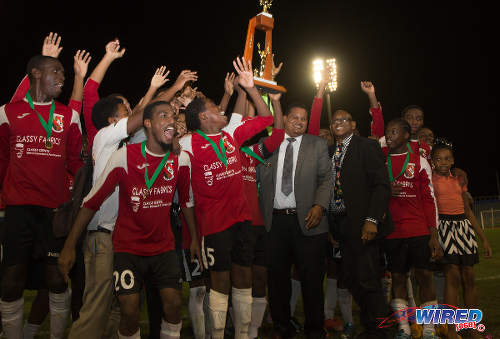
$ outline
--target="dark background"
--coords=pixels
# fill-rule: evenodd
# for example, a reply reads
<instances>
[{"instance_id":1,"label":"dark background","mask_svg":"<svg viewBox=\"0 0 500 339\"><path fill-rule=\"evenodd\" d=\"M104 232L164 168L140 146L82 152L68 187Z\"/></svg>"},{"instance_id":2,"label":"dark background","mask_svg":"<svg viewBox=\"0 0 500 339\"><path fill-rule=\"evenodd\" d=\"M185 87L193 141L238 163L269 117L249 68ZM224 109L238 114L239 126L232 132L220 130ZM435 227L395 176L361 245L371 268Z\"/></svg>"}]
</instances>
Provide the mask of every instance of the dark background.
<instances>
[{"instance_id":1,"label":"dark background","mask_svg":"<svg viewBox=\"0 0 500 339\"><path fill-rule=\"evenodd\" d=\"M425 109L425 123L439 136L445 137L454 143L456 165L469 173L469 188L473 195L498 195L495 172L498 168L497 106L496 57L497 32L493 9L481 6L479 1L461 5L457 2L440 1L411 3L391 1L305 1L275 0L270 12L274 15L273 48L277 61L285 64L277 80L289 90L282 103L301 102L309 106L315 93L312 77L312 60L317 57L336 57L339 87L332 99L333 109L343 108L349 111L357 121L362 135L369 134L368 100L358 85L361 80L374 81L378 99L383 103L385 122L400 115L401 109L409 104L418 104ZM2 5L2 58L0 102L7 103L24 74L27 61L33 55L40 52L43 39L50 31L61 33L63 50L60 58L66 69L66 84L60 100L66 103L71 93L73 72L72 59L76 49L88 49L93 56L87 76L103 55L105 43L118 36L122 46L128 49L125 56L110 67L101 88L101 95L121 91L134 105L145 92L156 66L165 65L171 70L171 84L182 69L198 70L199 75L198 88L218 103L223 93L223 83L226 72L233 70L231 62L234 57L243 53L248 20L259 12L258 0L239 1L123 2L40 2L36 5L17 2Z\"/></svg>"}]
</instances>

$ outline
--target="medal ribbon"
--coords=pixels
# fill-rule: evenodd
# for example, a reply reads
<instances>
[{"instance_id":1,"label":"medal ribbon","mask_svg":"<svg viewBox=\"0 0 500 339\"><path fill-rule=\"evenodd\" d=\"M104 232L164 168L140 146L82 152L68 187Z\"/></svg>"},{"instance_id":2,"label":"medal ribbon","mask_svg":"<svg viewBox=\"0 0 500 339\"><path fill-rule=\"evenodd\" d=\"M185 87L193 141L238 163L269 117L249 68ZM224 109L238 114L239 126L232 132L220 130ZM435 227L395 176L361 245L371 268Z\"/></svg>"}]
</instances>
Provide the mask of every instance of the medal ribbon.
<instances>
[{"instance_id":1,"label":"medal ribbon","mask_svg":"<svg viewBox=\"0 0 500 339\"><path fill-rule=\"evenodd\" d=\"M48 122L47 124L38 111L35 110L32 98L29 92L29 90L26 95L26 98L32 110L34 110L37 114L40 121L47 134L47 140L50 138L52 130L53 124L53 117L55 109L55 102L53 99L52 101L49 114Z\"/></svg>"},{"instance_id":2,"label":"medal ribbon","mask_svg":"<svg viewBox=\"0 0 500 339\"><path fill-rule=\"evenodd\" d=\"M141 152L144 158L146 163L145 168L145 175L144 173L145 178L145 182L148 189L150 189L153 185L166 162L169 156L170 152L170 151L167 152L158 166L155 171L150 181L148 174L148 172L147 167L148 169L145 148L146 141L141 142Z\"/></svg>"},{"instance_id":3,"label":"medal ribbon","mask_svg":"<svg viewBox=\"0 0 500 339\"><path fill-rule=\"evenodd\" d=\"M407 146L409 153L413 153L413 150L412 150L409 142L407 142Z\"/></svg>"},{"instance_id":4,"label":"medal ribbon","mask_svg":"<svg viewBox=\"0 0 500 339\"><path fill-rule=\"evenodd\" d=\"M196 133L197 133L210 143L217 156L219 159L225 166L227 169L227 158L225 149L223 141L223 136L221 132L220 145L220 151L219 149L213 140L210 139L205 133L198 129L197 128Z\"/></svg>"},{"instance_id":5,"label":"medal ribbon","mask_svg":"<svg viewBox=\"0 0 500 339\"><path fill-rule=\"evenodd\" d=\"M265 165L266 164L264 160L251 149L249 147L245 146L244 146L240 148L241 151L256 159L261 162L261 163Z\"/></svg>"},{"instance_id":6,"label":"medal ribbon","mask_svg":"<svg viewBox=\"0 0 500 339\"><path fill-rule=\"evenodd\" d=\"M404 163L401 171L395 178L393 177L391 161L391 157L390 154L388 154L387 159L387 163L389 178L391 183L395 181L395 179L399 178L406 170L408 163L409 163L410 153L408 152Z\"/></svg>"}]
</instances>

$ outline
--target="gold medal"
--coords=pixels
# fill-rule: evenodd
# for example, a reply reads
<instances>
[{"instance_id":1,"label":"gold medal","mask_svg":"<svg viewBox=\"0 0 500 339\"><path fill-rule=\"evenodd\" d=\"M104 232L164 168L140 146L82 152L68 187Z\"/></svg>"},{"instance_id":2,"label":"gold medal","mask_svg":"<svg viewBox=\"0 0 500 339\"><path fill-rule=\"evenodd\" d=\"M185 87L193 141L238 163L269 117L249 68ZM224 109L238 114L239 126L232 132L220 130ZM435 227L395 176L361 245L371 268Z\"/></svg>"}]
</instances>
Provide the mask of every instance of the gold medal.
<instances>
[{"instance_id":1,"label":"gold medal","mask_svg":"<svg viewBox=\"0 0 500 339\"><path fill-rule=\"evenodd\" d=\"M46 140L45 143L45 148L50 150L53 146L53 144L48 140Z\"/></svg>"},{"instance_id":2,"label":"gold medal","mask_svg":"<svg viewBox=\"0 0 500 339\"><path fill-rule=\"evenodd\" d=\"M264 166L269 168L270 166L271 168L271 163L270 162L266 162L265 161Z\"/></svg>"}]
</instances>

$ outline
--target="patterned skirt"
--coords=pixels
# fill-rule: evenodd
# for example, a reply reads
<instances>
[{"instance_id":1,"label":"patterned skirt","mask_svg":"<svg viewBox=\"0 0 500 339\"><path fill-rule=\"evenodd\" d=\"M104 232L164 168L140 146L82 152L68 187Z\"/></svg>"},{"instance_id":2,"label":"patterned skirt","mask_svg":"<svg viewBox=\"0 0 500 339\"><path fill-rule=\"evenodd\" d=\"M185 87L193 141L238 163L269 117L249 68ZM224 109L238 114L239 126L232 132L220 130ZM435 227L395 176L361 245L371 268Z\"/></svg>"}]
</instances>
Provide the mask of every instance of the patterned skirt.
<instances>
[{"instance_id":1,"label":"patterned skirt","mask_svg":"<svg viewBox=\"0 0 500 339\"><path fill-rule=\"evenodd\" d=\"M446 215L440 214L438 231L439 235L439 242L443 249L444 255L442 262L444 264L453 264L465 266L471 266L479 262L478 248L475 233L469 221L464 214L458 215Z\"/></svg>"}]
</instances>

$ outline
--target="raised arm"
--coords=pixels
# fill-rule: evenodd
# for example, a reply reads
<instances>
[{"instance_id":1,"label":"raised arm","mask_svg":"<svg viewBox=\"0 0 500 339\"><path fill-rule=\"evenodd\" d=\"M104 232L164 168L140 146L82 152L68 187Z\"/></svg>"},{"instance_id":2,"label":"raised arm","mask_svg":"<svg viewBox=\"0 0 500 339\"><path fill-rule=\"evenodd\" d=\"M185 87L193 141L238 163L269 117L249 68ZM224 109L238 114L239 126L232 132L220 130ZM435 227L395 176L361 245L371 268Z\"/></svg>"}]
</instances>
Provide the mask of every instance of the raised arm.
<instances>
[{"instance_id":1,"label":"raised arm","mask_svg":"<svg viewBox=\"0 0 500 339\"><path fill-rule=\"evenodd\" d=\"M146 107L149 102L155 101L159 101L158 97L153 100L153 98L159 88L169 81L168 76L170 72L166 70L166 66L162 66L158 68L157 67L156 71L151 80L150 85L145 95L141 99L138 104L134 107L133 111L137 111Z\"/></svg>"},{"instance_id":2,"label":"raised arm","mask_svg":"<svg viewBox=\"0 0 500 339\"><path fill-rule=\"evenodd\" d=\"M78 50L74 57L74 79L72 95L71 96L69 106L80 114L81 108L83 97L84 78L85 78L88 68L89 63L91 59L89 52Z\"/></svg>"},{"instance_id":3,"label":"raised arm","mask_svg":"<svg viewBox=\"0 0 500 339\"><path fill-rule=\"evenodd\" d=\"M91 74L89 78L90 79L100 84L102 81L110 65L117 59L121 58L125 53L126 49L124 48L120 49L120 43L118 39L115 39L107 44L105 48L106 52L104 56L96 67Z\"/></svg>"},{"instance_id":4,"label":"raised arm","mask_svg":"<svg viewBox=\"0 0 500 339\"><path fill-rule=\"evenodd\" d=\"M94 137L97 133L97 130L93 124L91 118L92 108L99 99L98 89L109 67L114 60L123 57L126 49L120 49L120 44L118 39L106 43L105 50L105 54L91 74L85 84L83 94L83 115L89 143L89 148L92 147Z\"/></svg>"},{"instance_id":5,"label":"raised arm","mask_svg":"<svg viewBox=\"0 0 500 339\"><path fill-rule=\"evenodd\" d=\"M369 112L372 118L372 121L370 125L371 129L371 135L379 138L385 135L384 127L384 123L381 106L376 97L375 91L375 87L372 82L368 81L361 81L361 87L362 91L366 94L369 100L370 106Z\"/></svg>"},{"instance_id":6,"label":"raised arm","mask_svg":"<svg viewBox=\"0 0 500 339\"><path fill-rule=\"evenodd\" d=\"M281 93L277 93L275 94L269 94L269 99L270 97L274 110L274 128L277 129L284 129L284 123L283 114L280 101L282 95Z\"/></svg>"},{"instance_id":7,"label":"raised arm","mask_svg":"<svg viewBox=\"0 0 500 339\"><path fill-rule=\"evenodd\" d=\"M268 116L272 116L271 112L269 108L262 98L259 92L256 88L254 84L252 68L251 62L246 62L240 58L236 58L233 62L234 67L238 74L238 81L239 85L243 87L247 91L248 95L253 102L258 115L263 117Z\"/></svg>"},{"instance_id":8,"label":"raised arm","mask_svg":"<svg viewBox=\"0 0 500 339\"><path fill-rule=\"evenodd\" d=\"M318 88L317 92L313 100L307 133L309 134L318 136L319 134L321 118L322 109L323 101L323 96L325 92L326 87L330 81L330 76L331 72L329 67L325 67L322 73L322 77L320 82Z\"/></svg>"},{"instance_id":9,"label":"raised arm","mask_svg":"<svg viewBox=\"0 0 500 339\"><path fill-rule=\"evenodd\" d=\"M229 101L234 91L234 81L236 76L233 72L231 73L227 73L225 78L224 85L224 94L219 105L220 109L224 112L226 111Z\"/></svg>"},{"instance_id":10,"label":"raised arm","mask_svg":"<svg viewBox=\"0 0 500 339\"><path fill-rule=\"evenodd\" d=\"M157 100L167 101L170 102L177 92L183 89L185 84L189 81L194 81L198 80L197 71L183 70L179 75L173 86L160 93L157 97Z\"/></svg>"},{"instance_id":11,"label":"raised arm","mask_svg":"<svg viewBox=\"0 0 500 339\"><path fill-rule=\"evenodd\" d=\"M167 77L170 72L166 70L166 66L162 66L157 68L151 80L150 86L146 95L141 101L134 109L127 122L127 132L130 136L134 133L142 126L143 114L145 106L150 102L157 89L169 80Z\"/></svg>"}]
</instances>

